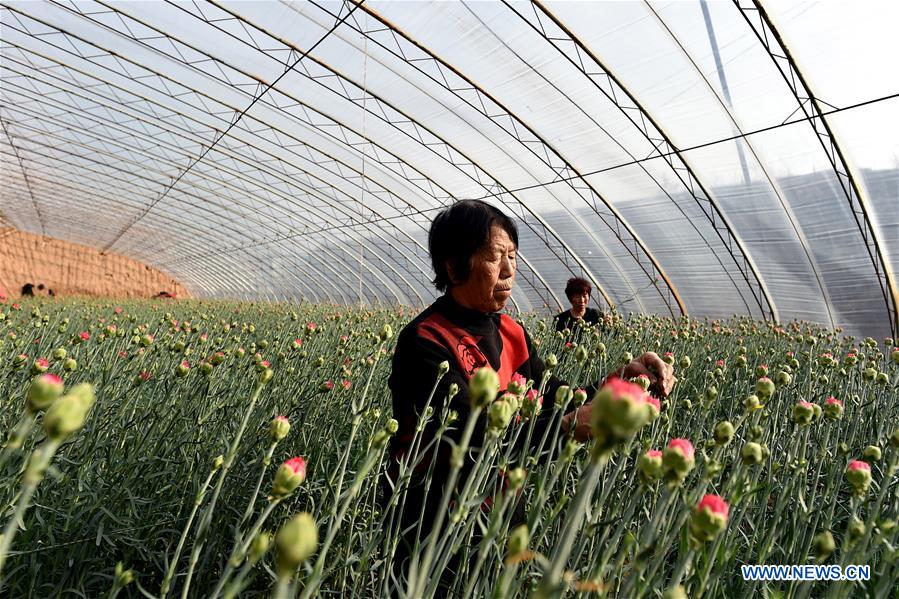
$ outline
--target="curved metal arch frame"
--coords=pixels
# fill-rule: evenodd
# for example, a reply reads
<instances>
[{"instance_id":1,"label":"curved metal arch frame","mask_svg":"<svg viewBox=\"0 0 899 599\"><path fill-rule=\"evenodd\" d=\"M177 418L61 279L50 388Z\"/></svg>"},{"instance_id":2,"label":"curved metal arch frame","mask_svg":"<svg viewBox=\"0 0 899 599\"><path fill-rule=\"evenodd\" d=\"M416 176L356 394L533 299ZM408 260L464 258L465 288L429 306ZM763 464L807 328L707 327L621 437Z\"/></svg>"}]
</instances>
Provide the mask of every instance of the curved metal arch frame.
<instances>
[{"instance_id":1,"label":"curved metal arch frame","mask_svg":"<svg viewBox=\"0 0 899 599\"><path fill-rule=\"evenodd\" d=\"M315 151L323 154L328 157L328 159L335 162L343 165L347 168L353 169L356 172L360 172L351 165L349 165L344 162L340 162L332 156L325 153L319 149L312 146L306 142L304 142L301 140L296 140L306 146ZM199 96L203 96L207 97L214 102L227 106L222 101L217 98L214 98L210 96L192 88L186 88L191 90L191 92ZM422 249L423 252L426 252L425 248L412 237L407 233L401 229L397 229L405 235L409 240L411 242L418 247ZM424 282L423 287L427 289L430 282L427 272L420 267L419 266L418 271L424 278ZM424 304L424 302L416 287L411 285L407 281L407 284L412 291L418 298L420 304ZM124 16L150 28L154 28L150 25L146 24L135 18L128 15L123 15L114 9L111 10L120 14L120 16ZM358 185L357 186L361 189L365 189L369 191L370 195L378 199L383 202L383 198L382 198L380 193L374 192ZM399 273L396 270L390 263L389 261L383 261L384 264L391 270L397 274L401 278L405 281L405 277L404 277ZM174 39L180 43L185 45L186 47L192 47L182 41L172 37L171 35L156 29L162 35L169 37L170 39ZM369 221L359 220L353 220L350 226L355 226L356 224L367 225ZM274 127L268 126L273 132L278 133L282 135L290 135L283 132L285 131L279 129L275 129ZM239 73L240 71L236 69L232 66L222 62L210 56L210 59L215 60ZM407 265L410 264L414 264L414 261L411 261L408 256L400 252L403 256L404 260L405 260ZM513 297L512 300L514 306L516 310L521 311L521 309L518 304L518 300ZM255 243L254 245L259 245L263 243L268 243L273 242L279 239L267 239L260 242ZM316 129L314 130L319 134L327 133L319 129L314 127L311 123L307 123L311 129ZM540 295L538 286L529 281L529 283L533 289L536 291L539 297ZM363 185L367 185L367 183L371 179L359 177ZM279 111L283 110L276 105L272 105L271 103L263 102L263 103L273 107ZM380 237L380 228L376 228L378 229L374 229L376 236ZM281 239L285 239L294 237L297 235L292 235L288 236L281 236ZM248 129L242 129L251 135L255 133L255 132ZM147 70L153 72L152 70L148 69L143 65L135 64L139 67ZM258 150L260 148L252 146L245 141L241 142L248 145L248 146ZM520 271L527 281L528 280L526 271ZM275 90L279 93L286 96L291 97L280 90ZM262 122L259 117L248 117L259 121L257 122ZM168 77L160 73L154 73L159 77ZM310 171L305 171L308 176L312 176L318 178L317 176L311 175ZM384 240L388 247L392 247L389 241ZM427 231L427 229L423 227L420 223L416 223L425 231ZM135 93L130 90L123 90L133 95ZM120 31L112 30L118 35L122 35ZM180 83L172 81L177 84L183 87L187 87ZM390 194L391 192L384 187L385 192ZM133 38L127 38L133 41L140 41ZM141 96L145 101L149 102L151 101ZM97 23L101 26L106 27L103 23ZM372 211L377 215L382 216L376 211ZM253 77L248 74L243 75L247 77ZM201 51L191 48L195 51L202 53ZM352 183L345 178L343 179L347 181L347 183ZM339 142L343 141L335 137L335 138ZM344 140L343 143L346 145L350 145L352 144L347 144ZM166 109L171 111L171 108L165 107ZM407 201L405 205L411 206ZM348 195L346 196L352 200L351 196ZM177 113L184 117L183 113ZM369 271L373 270L369 267L367 267ZM236 112L238 109L231 108ZM328 182L323 181L327 186ZM346 192L340 192L345 195L346 195ZM390 286L385 283L385 286L389 287ZM526 295L523 299L527 300ZM416 256L417 258L422 259L420 257ZM290 153L295 154L294 151ZM314 193L310 192L307 190L308 193ZM291 136L293 139L297 139ZM375 276L379 276L376 273ZM529 306L530 304L529 300L528 302ZM90 41L86 43L91 43ZM373 229L367 228L369 230ZM331 187L333 188L333 184ZM315 188L316 190L319 188ZM289 199L290 198L284 198ZM396 209L396 207L393 208Z\"/></svg>"},{"instance_id":2,"label":"curved metal arch frame","mask_svg":"<svg viewBox=\"0 0 899 599\"><path fill-rule=\"evenodd\" d=\"M125 92L130 94L139 97L146 102L148 102L152 103L153 101L146 98L137 94L132 90L125 90L124 88L120 88ZM407 284L412 291L419 299L419 301L423 303L423 301L416 288L407 282ZM62 30L54 26L55 30L56 29L65 35L73 35L70 33ZM115 84L113 84L108 81L101 79L99 80L103 81L106 85L110 85L115 86ZM28 15L25 15L26 17L36 21L41 22L40 21ZM63 65L65 64L61 65L69 69L75 69L69 65ZM424 271L419 268L419 272L424 276L426 276L424 272ZM93 74L89 74L92 78L96 79L97 75ZM375 228L375 234L379 236L379 230ZM167 111L172 111L172 109L168 107L164 107ZM282 195L286 200L291 201L288 197ZM54 59L52 59L45 57L43 57L49 60L53 60L57 62L59 62ZM221 102L218 100L213 98L209 98L217 102ZM85 40L82 40L86 43L92 43ZM223 168L219 165L216 165L217 168ZM263 185L263 184L256 182L257 185ZM280 207L276 205L273 207L279 208L281 208ZM32 53L34 53L34 52L30 50L26 50ZM183 117L184 117L183 113L179 113ZM399 276L405 280L405 278L400 275ZM292 184L296 185L297 184L292 182ZM385 264L390 264L387 262L385 262ZM47 24L47 26L52 26L48 24ZM406 257L406 260L408 260L408 257ZM96 44L91 44L95 45L96 48ZM182 133L183 136L183 132L178 132ZM327 185L327 182L324 183ZM142 65L138 65L136 66L140 66ZM389 246L389 242L387 242L388 244Z\"/></svg>"},{"instance_id":3,"label":"curved metal arch frame","mask_svg":"<svg viewBox=\"0 0 899 599\"><path fill-rule=\"evenodd\" d=\"M218 217L219 215L212 211L205 208L203 198L196 195L196 199L200 201L192 206L208 214L213 217ZM236 234L240 235L240 229L238 229L231 227L232 221L223 218L222 222L216 223L220 226L231 229ZM165 214L170 217L174 214L177 215L177 211L173 212L175 208L172 208L172 211L166 210L160 212L160 214ZM66 143L71 143L77 145L83 145L75 140L65 139ZM391 289L397 302L400 302L399 298L396 294L396 292ZM109 168L115 168L103 162L102 166ZM116 159L120 161L123 160L121 156L115 155ZM96 148L89 146L84 146L96 152ZM187 195L194 195L188 192L182 191L180 193ZM205 229L201 231L207 235L211 232ZM129 181L125 184L132 185L136 185L133 181ZM42 133L53 135L52 133L45 131L39 131ZM48 159L53 160L57 160L53 157L47 156ZM98 173L96 174L102 174L109 177L108 173ZM263 223L259 223L262 228L266 228ZM20 107L17 107L16 110L24 110ZM221 255L221 252L216 252L215 255ZM71 127L67 122L64 126ZM241 203L233 200L236 205ZM63 151L58 148L53 148L58 151ZM193 259L196 259L197 255L193 255ZM137 166L142 166L135 163L131 163ZM137 176L132 173L129 170L129 172L133 176ZM223 208L227 210L227 206ZM385 281L381 281L383 285ZM172 218L172 220L178 220L173 218ZM21 124L16 126L22 126ZM337 257L334 258L339 260ZM371 289L369 284L369 289ZM145 188L149 191L149 189ZM348 285L349 281L347 281Z\"/></svg>"},{"instance_id":4,"label":"curved metal arch frame","mask_svg":"<svg viewBox=\"0 0 899 599\"><path fill-rule=\"evenodd\" d=\"M840 184L872 263L886 305L891 332L894 337L899 336L899 292L876 229L870 219L865 197L832 129L824 115L821 106L777 28L759 0L751 0L751 6L747 0L732 0L739 11L774 64L796 100L819 141ZM754 12L759 16L758 23L750 17Z\"/></svg>"},{"instance_id":5,"label":"curved metal arch frame","mask_svg":"<svg viewBox=\"0 0 899 599\"><path fill-rule=\"evenodd\" d=\"M425 131L431 136L440 141L436 143L450 150L449 155L462 155L468 163L474 166L478 175L478 182L483 188L483 184L480 180L481 173L494 182L491 187L485 187L486 195L481 199L495 198L510 210L523 222L542 240L544 244L566 267L573 274L577 274L572 268L568 261L569 255L591 281L600 292L608 305L614 309L615 304L597 277L580 258L548 223L525 202L518 197L515 193L501 184L481 167L473 162L471 158L452 146L445 140L435 134L414 119L392 106L391 109L403 115L402 123L412 125L416 130L416 134L421 138L421 130ZM585 233L590 236L611 262L621 271L617 264L616 259L608 255L600 241L589 230L584 229ZM343 81L351 81L344 75L335 71L321 60L311 56L306 56L324 68L338 74L342 85ZM545 160L531 148L524 146L541 161ZM517 201L512 203L506 201L504 195L509 194ZM530 215L543 232L538 231L529 220ZM450 90L457 98L470 104L467 99ZM562 248L561 252L552 246L553 239ZM356 31L369 39L373 39L367 34L356 28ZM564 202L556 198L558 203L566 210L568 209ZM419 138L420 143L433 150L428 143ZM622 274L622 280L630 287L630 281ZM377 40L372 40L376 42L397 57L396 53L380 44ZM413 66L429 78L432 76ZM577 193L577 189L569 183L570 187ZM561 307L561 303L556 299L557 305ZM330 87L335 92L340 93L340 91ZM346 97L351 101L355 101L352 97ZM366 109L363 103L362 108ZM521 141L517 136L516 140ZM405 57L400 58L405 61ZM495 124L499 124L490 119ZM397 128L402 130L402 126ZM391 121L391 124L397 125Z\"/></svg>"},{"instance_id":6,"label":"curved metal arch frame","mask_svg":"<svg viewBox=\"0 0 899 599\"><path fill-rule=\"evenodd\" d=\"M208 234L210 231L206 229L201 229L195 226L189 221L180 220L178 212L171 208L171 212L168 208L160 212L161 215L165 215L170 221L175 222L187 229L196 231L198 233L204 233ZM122 205L126 204L120 200L105 198L106 193L102 189L87 185L83 183L79 183L80 186L86 187L92 191L92 195L84 198L99 196L102 197L107 201L114 205L118 204ZM93 170L83 166L79 168L83 171L93 172L98 175L115 179L111 174ZM57 163L59 159L56 157L38 153L30 147L27 151L32 154L36 154ZM46 176L51 184L58 185L63 185L73 189L71 184L63 184L58 181L48 179L52 175L41 173ZM122 185L133 186L138 186L135 182L122 180ZM118 170L122 170L104 163L99 165L109 169ZM52 168L56 171L69 172L58 165ZM58 152L67 153L66 151L56 147L52 148ZM67 139L66 142L78 145L77 141ZM240 231L237 229L232 229L233 232L239 235ZM44 145L31 139L30 143ZM200 206L195 206L195 208L199 208L204 211L210 212ZM16 126L23 126L30 129L28 126L17 123ZM35 163L44 166L48 166L37 162ZM40 133L48 133L45 130ZM80 196L80 192L74 194ZM232 221L226 221L227 225ZM303 255L292 255L295 257ZM262 259L260 255L257 259ZM77 173L71 173L73 176ZM129 205L128 206L132 208L134 206Z\"/></svg>"},{"instance_id":7,"label":"curved metal arch frame","mask_svg":"<svg viewBox=\"0 0 899 599\"><path fill-rule=\"evenodd\" d=\"M39 178L35 180L43 181L49 185L56 186L69 190L66 199L59 199L54 195L49 195L45 196L44 200L47 204L52 206L57 205L62 209L68 208L70 204L70 198L74 196L79 198L83 197L87 200L95 196L98 189L92 188L94 192L91 196L82 196L82 190L69 184L51 180L48 175L46 179ZM208 271L204 270L197 271L189 267L188 271L191 282L203 282L210 287L222 287L221 281L208 281ZM252 288L245 285L242 280L238 282L245 288L246 292L252 292ZM243 270L245 266L237 263L234 268L239 271ZM312 289L307 287L306 291L313 295L318 295ZM113 198L108 201L114 205L119 202ZM180 277L173 273L165 273L176 278L180 279ZM102 227L98 227L94 230L106 230ZM299 269L303 270L301 266L297 265ZM230 286L225 285L226 288Z\"/></svg>"},{"instance_id":8,"label":"curved metal arch frame","mask_svg":"<svg viewBox=\"0 0 899 599\"><path fill-rule=\"evenodd\" d=\"M418 297L420 302L424 302L423 301L416 288L412 285L407 282L407 284L414 294ZM133 95L136 93L130 90L122 90ZM372 255L377 255L378 253L377 251L371 250ZM107 81L101 79L101 81L103 81L108 85L114 85ZM390 263L385 261L384 264L387 264L392 270L392 266L390 264ZM74 68L68 65L62 65L67 68L71 69ZM152 102L152 100L148 100L147 98L142 98L143 100L148 102ZM90 74L89 76L96 79L97 77L96 75ZM398 272L397 275L401 277L404 281L406 277L402 277ZM223 168L219 165L216 165L216 168ZM420 272L424 275L424 270L423 272L420 268L419 271ZM63 31L61 32L65 34L65 35L69 35L69 34ZM166 110L171 110L170 108L166 107ZM33 51L29 50L28 49L29 52L34 53ZM286 198L284 199L290 200L290 198ZM257 182L256 184L261 184ZM31 18L30 16L27 18ZM278 206L274 207L278 208ZM408 260L408 256L406 259ZM132 134L134 134L133 131ZM183 112L182 115L183 117ZM394 294L395 296L395 291Z\"/></svg>"},{"instance_id":9,"label":"curved metal arch frame","mask_svg":"<svg viewBox=\"0 0 899 599\"><path fill-rule=\"evenodd\" d=\"M301 64L305 61L311 61L333 73L343 81L347 82L360 90L364 95L378 103L388 106L391 110L403 115L407 122L411 123L415 127L425 130L428 134L439 140L449 148L456 154L465 157L471 167L476 169L476 174L482 173L489 178L489 175L479 166L457 149L452 147L447 141L441 138L421 124L399 110L394 106L385 100L365 89L357 83L344 74L339 72L322 61L311 55L306 55L299 64ZM431 184L446 192L448 196L456 199L454 195L422 173L394 154L382 146L343 123L339 121L331 115L327 115L317 108L300 101L282 90L275 90L291 98L296 102L301 104L305 107L335 122L339 127L344 128L352 132L356 135L366 140L371 144L376 146L383 151L395 157L397 161L401 161L409 168L420 174L422 178L426 180ZM422 145L435 155L446 161L466 176L480 185L486 190L492 193L482 182L479 177L473 176L460 165L452 161L429 145L425 143L420 137L417 139L393 122L381 115L367 109L364 104L365 97L361 108L393 127L399 132ZM244 25L247 25L251 27L291 49L292 52L297 53L301 52L296 46L263 29L254 23L245 20L242 16L237 14L225 7L222 7L213 1L211 3ZM542 276L527 259L525 255L519 254L520 259L525 263L547 290L557 305L561 307L561 303L555 293ZM359 105L359 99L351 97L346 89L342 95L338 90L323 84L309 73L300 73L296 71L297 73L306 75L306 77L330 91L336 93L345 99L355 104ZM526 218L522 217L521 220L527 224L531 230L549 246L545 239L546 235L541 235ZM540 293L540 287L530 282L531 287L545 303L547 298ZM214 22L203 21L225 34L234 37L231 33L216 26ZM252 44L244 40L237 40L259 51L264 51ZM607 302L612 303L610 298L606 295ZM532 214L535 218L539 219L538 215ZM191 13L189 13L196 18L200 18ZM500 185L495 180L494 180L495 185ZM382 113L386 113L382 107Z\"/></svg>"},{"instance_id":10,"label":"curved metal arch frame","mask_svg":"<svg viewBox=\"0 0 899 599\"><path fill-rule=\"evenodd\" d=\"M413 61L370 36L385 29L365 31L351 18L343 23L369 39L457 97L505 131L558 175L558 180L566 182L608 227L651 281L664 280L669 294L662 293L660 286L654 285L673 316L672 296L682 315L688 314L685 306L672 282L648 249L613 206L587 182L584 176L576 169L550 144L500 102L454 67L442 59L369 7L359 3L361 10L374 18L391 33L393 41L400 47L396 35L400 37L426 57ZM441 75L442 81L421 68L417 63L425 60L431 62ZM597 200L609 210L615 222L609 223L599 210ZM464 82L464 86L455 89L448 81L454 77ZM478 100L477 104L459 91L473 92ZM645 263L638 258L641 253L649 262L653 275L648 271ZM546 153L545 157L536 151L531 145L539 145ZM549 161L551 154L561 163L557 168ZM525 139L518 127L525 130L533 139ZM331 13L317 4L314 0L309 0L312 4L330 15ZM509 120L511 127L503 123L497 116L501 116ZM630 247L624 237L625 233L634 245ZM499 113L492 115L488 105ZM574 180L582 181L583 186L575 185ZM585 192L591 199L584 197Z\"/></svg>"},{"instance_id":11,"label":"curved metal arch frame","mask_svg":"<svg viewBox=\"0 0 899 599\"><path fill-rule=\"evenodd\" d=\"M304 58L339 77L341 90L330 86L325 87L397 129L400 133L409 137L460 171L484 189L486 193L485 198L494 197L515 214L567 268L571 274L577 274L569 264L567 256L570 255L582 270L588 274L608 304L614 308L614 303L603 287L589 271L580 259L552 228L549 224L511 191L501 184L472 159L421 123L377 95L366 92L368 96L378 104L382 114L367 109L364 102L360 104L359 100L350 96L345 88L344 81L358 88L359 84L321 60L309 55ZM546 288L552 296L557 306L563 307L555 293L537 273ZM403 117L398 121L389 119L388 112L395 112ZM415 132L415 137L400 125L409 125ZM429 143L424 140L422 132L437 141ZM511 204L503 197L508 194L517 201ZM481 177L494 181L491 185L486 187ZM435 144L448 153L444 156L434 148ZM464 164L455 163L454 156L464 158ZM315 76L307 72L307 77L320 83ZM553 240L561 246L561 252L552 245ZM465 169L470 167L474 172L474 176ZM275 37L281 43L290 44L279 38ZM524 262L529 264L521 253L520 255ZM383 110L386 105L390 110ZM535 290L540 289L532 285ZM536 272L531 264L532 271Z\"/></svg>"},{"instance_id":12,"label":"curved metal arch frame","mask_svg":"<svg viewBox=\"0 0 899 599\"><path fill-rule=\"evenodd\" d=\"M75 187L72 182L64 183L53 179L51 174L35 170L35 172L41 175L50 184L56 186L66 187L70 189L70 194L75 197L83 197L87 204L90 198L97 197L103 197L105 201L113 205L127 205L119 199L107 197L105 190L81 182L77 184L81 187ZM188 230L192 230L198 233L209 233L208 230L197 227L188 221L181 220L177 212L171 212L167 209L159 213L164 215L168 218ZM65 172L74 175L76 174L57 166L51 167L32 160L36 164L50 168L58 172ZM81 171L96 172L96 174L114 178L108 173L102 173L98 171L93 171L85 167L81 167ZM38 154L51 161L58 162L56 157ZM83 192L81 188L85 188L91 192L91 195L82 195ZM248 267L238 266L237 270L249 272ZM301 257L305 260L305 256L293 254L290 256L295 259ZM126 185L136 185L132 182L122 181ZM325 287L321 289L325 292L325 296L330 297ZM101 227L95 227L95 230L105 230ZM28 149L29 153L36 153L34 150ZM301 269L303 268L297 264L294 264ZM130 204L126 204L131 208L134 208ZM262 259L261 255L255 258ZM345 302L349 302L349 300L345 298ZM101 165L108 168L108 165ZM307 292L312 290L307 288ZM309 266L313 266L310 262ZM248 276L248 280L252 278Z\"/></svg>"},{"instance_id":13,"label":"curved metal arch frame","mask_svg":"<svg viewBox=\"0 0 899 599\"><path fill-rule=\"evenodd\" d=\"M835 328L835 324L832 306L815 258L810 249L808 242L789 205L785 200L783 192L773 176L769 172L760 158L750 138L743 130L732 113L689 53L648 0L643 0L643 4L649 12L657 21L686 59L693 67L698 75L706 85L713 96L733 126L740 133L739 138L746 144L785 212L803 250L820 289L831 328Z\"/></svg>"},{"instance_id":14,"label":"curved metal arch frame","mask_svg":"<svg viewBox=\"0 0 899 599\"><path fill-rule=\"evenodd\" d=\"M778 321L777 310L769 291L751 256L729 221L701 181L688 161L661 126L631 92L597 55L580 39L540 0L530 0L538 26L530 22L525 16L514 9L508 0L502 0L504 4L517 14L552 45L602 93L643 136L652 145L653 150L648 157L655 155L663 159L708 220L737 267L764 318ZM540 16L541 11L555 26L552 34L548 33ZM575 50L576 60L560 42L569 42ZM630 107L624 103L624 98L630 101ZM605 77L606 87L601 83Z\"/></svg>"},{"instance_id":15,"label":"curved metal arch frame","mask_svg":"<svg viewBox=\"0 0 899 599\"><path fill-rule=\"evenodd\" d=\"M323 113L318 109L307 104L301 102L289 94L277 88L271 88L276 92L290 98L295 102L301 104L309 109L314 111L318 114L333 121L339 128L351 131L354 135L367 140L373 145L377 145L377 144L353 129L341 123L332 117ZM420 174L422 180L427 180L432 185L436 186L447 193L447 197L454 197L454 196L428 178L406 162L398 157L394 155L384 148L380 146L377 146L383 151L395 157L397 162L401 162L406 165L410 169ZM528 267L541 281L546 289L552 294L554 294L545 281L536 270L529 262L526 257L522 255L521 259ZM308 122L303 123L317 130L319 133L331 137L340 143L353 147L353 144L349 144L346 140L342 140L320 129L315 127L314 123ZM537 295L543 299L547 299L540 293L540 287L528 279L526 271L522 270L518 271L523 275ZM160 34L164 35L181 43L190 48L192 47L183 41L157 29L155 30L160 32ZM142 22L141 20L129 15L124 15L128 18L132 19L136 22L152 29L152 25ZM276 104L278 103L262 102L278 110L284 110ZM235 72L241 73L241 71L217 59L210 57L213 60L215 60L235 70ZM513 302L518 310L520 311L520 309L517 305L517 301L513 297ZM416 223L426 232L428 230L419 223ZM192 49L201 54L205 54L201 51L194 48ZM267 243L275 240L267 240L259 243ZM251 75L242 72L244 76L250 77ZM395 174L400 175L391 169L387 169ZM414 238L410 238L413 243L417 243ZM222 30L222 32L231 35L229 32ZM427 193L427 190L422 189L421 191ZM419 244L418 245L424 250L424 247ZM252 26L255 27L252 23L247 23ZM301 118L299 122L303 122ZM373 195L377 197L377 193ZM555 301L558 303L557 297ZM406 204L411 207L411 204ZM332 88L326 88L330 90ZM195 93L201 93L195 91ZM274 60L279 60L275 58Z\"/></svg>"},{"instance_id":16,"label":"curved metal arch frame","mask_svg":"<svg viewBox=\"0 0 899 599\"><path fill-rule=\"evenodd\" d=\"M33 192L32 187L29 181L27 172L10 135L9 135L5 121L0 118L0 126L9 141L9 144L13 151L17 162L22 172L23 180L25 181L27 189L31 202L40 225L41 234L46 235L45 231L44 220Z\"/></svg>"}]
</instances>

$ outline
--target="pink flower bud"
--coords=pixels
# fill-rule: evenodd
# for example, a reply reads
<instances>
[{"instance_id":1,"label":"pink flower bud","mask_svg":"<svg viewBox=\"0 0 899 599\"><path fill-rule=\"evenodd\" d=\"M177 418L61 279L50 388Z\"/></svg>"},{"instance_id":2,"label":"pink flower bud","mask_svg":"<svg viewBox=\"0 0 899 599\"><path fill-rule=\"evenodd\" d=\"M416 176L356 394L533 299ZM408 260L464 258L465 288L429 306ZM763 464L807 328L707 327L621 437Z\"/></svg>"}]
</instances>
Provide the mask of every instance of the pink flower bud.
<instances>
[{"instance_id":1,"label":"pink flower bud","mask_svg":"<svg viewBox=\"0 0 899 599\"><path fill-rule=\"evenodd\" d=\"M86 341L90 339L90 333L86 331L84 331L79 334L79 336L82 341Z\"/></svg>"},{"instance_id":2,"label":"pink flower bud","mask_svg":"<svg viewBox=\"0 0 899 599\"><path fill-rule=\"evenodd\" d=\"M527 379L522 375L516 372L512 374L511 380L507 387L507 391L516 395L523 395L527 387Z\"/></svg>"},{"instance_id":3,"label":"pink flower bud","mask_svg":"<svg viewBox=\"0 0 899 599\"><path fill-rule=\"evenodd\" d=\"M663 452L663 466L666 476L671 482L680 483L685 479L687 475L695 466L695 451L692 444L688 439L676 438L671 440Z\"/></svg>"},{"instance_id":4,"label":"pink flower bud","mask_svg":"<svg viewBox=\"0 0 899 599\"><path fill-rule=\"evenodd\" d=\"M800 425L807 425L813 420L815 412L814 407L810 402L804 401L801 400L794 405L792 413L795 422Z\"/></svg>"},{"instance_id":5,"label":"pink flower bud","mask_svg":"<svg viewBox=\"0 0 899 599\"><path fill-rule=\"evenodd\" d=\"M652 418L652 409L646 401L647 394L640 386L616 377L608 380L594 398L591 423L594 435L603 451L611 449L614 445L631 437Z\"/></svg>"},{"instance_id":6,"label":"pink flower bud","mask_svg":"<svg viewBox=\"0 0 899 599\"><path fill-rule=\"evenodd\" d=\"M294 491L306 479L306 463L302 457L295 457L289 459L282 464L276 472L272 490L272 495L277 498L285 497Z\"/></svg>"},{"instance_id":7,"label":"pink flower bud","mask_svg":"<svg viewBox=\"0 0 899 599\"><path fill-rule=\"evenodd\" d=\"M858 460L852 460L848 465L846 469L850 471L855 470L863 470L870 471L870 465L866 462Z\"/></svg>"},{"instance_id":8,"label":"pink flower bud","mask_svg":"<svg viewBox=\"0 0 899 599\"><path fill-rule=\"evenodd\" d=\"M34 412L45 409L51 405L63 392L64 386L62 379L54 374L43 374L34 381L29 387L26 398L29 410Z\"/></svg>"},{"instance_id":9,"label":"pink flower bud","mask_svg":"<svg viewBox=\"0 0 899 599\"><path fill-rule=\"evenodd\" d=\"M856 495L860 496L867 492L871 482L871 466L866 462L858 460L853 460L848 464L845 475L847 480L853 488Z\"/></svg>"},{"instance_id":10,"label":"pink flower bud","mask_svg":"<svg viewBox=\"0 0 899 599\"><path fill-rule=\"evenodd\" d=\"M274 418L270 426L270 436L273 442L278 442L284 439L290 431L290 424L288 418L282 415L280 415Z\"/></svg>"},{"instance_id":11,"label":"pink flower bud","mask_svg":"<svg viewBox=\"0 0 899 599\"><path fill-rule=\"evenodd\" d=\"M653 481L662 477L663 473L663 455L661 450L648 450L638 458L637 465L642 476L648 481Z\"/></svg>"},{"instance_id":12,"label":"pink flower bud","mask_svg":"<svg viewBox=\"0 0 899 599\"><path fill-rule=\"evenodd\" d=\"M717 495L707 494L698 503L691 522L690 529L692 536L698 541L710 541L725 529L728 521L729 506L725 500Z\"/></svg>"}]
</instances>

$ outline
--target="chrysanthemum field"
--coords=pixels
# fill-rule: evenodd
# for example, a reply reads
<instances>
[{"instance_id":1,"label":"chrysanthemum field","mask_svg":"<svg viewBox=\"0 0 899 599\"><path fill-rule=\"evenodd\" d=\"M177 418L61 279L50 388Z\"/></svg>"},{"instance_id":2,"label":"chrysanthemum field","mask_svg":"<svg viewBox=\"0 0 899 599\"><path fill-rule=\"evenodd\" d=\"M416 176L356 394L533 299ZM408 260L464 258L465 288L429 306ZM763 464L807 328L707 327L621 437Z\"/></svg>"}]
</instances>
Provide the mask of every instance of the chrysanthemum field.
<instances>
[{"instance_id":1,"label":"chrysanthemum field","mask_svg":"<svg viewBox=\"0 0 899 599\"><path fill-rule=\"evenodd\" d=\"M774 325L743 319L724 321L627 317L565 337L535 315L522 318L552 372L571 384L569 391L541 399L542 381L530 381L473 412L489 419L487 438L465 483L446 495L448 512L420 517L446 519L442 534L420 545L410 577L393 576L401 512L421 508L404 502L412 470L429 448L416 443L392 488L382 485L390 436L395 432L387 384L395 333L414 315L410 310L212 302L35 301L0 305L0 423L4 440L0 460L3 535L0 539L0 595L11 597L99 596L556 597L896 597L899 592L899 352L893 339L854 339L803 323ZM514 450L530 433L535 411L552 411L554 426L585 397L576 392L644 351L654 351L675 366L675 390L655 408L636 384L611 385L594 398L594 442L562 445L551 461ZM740 566L757 564L869 565L869 580L744 581ZM424 418L436 419L442 432L469 424L444 408L447 397L434 397ZM497 395L485 376L489 399Z\"/></svg>"}]
</instances>

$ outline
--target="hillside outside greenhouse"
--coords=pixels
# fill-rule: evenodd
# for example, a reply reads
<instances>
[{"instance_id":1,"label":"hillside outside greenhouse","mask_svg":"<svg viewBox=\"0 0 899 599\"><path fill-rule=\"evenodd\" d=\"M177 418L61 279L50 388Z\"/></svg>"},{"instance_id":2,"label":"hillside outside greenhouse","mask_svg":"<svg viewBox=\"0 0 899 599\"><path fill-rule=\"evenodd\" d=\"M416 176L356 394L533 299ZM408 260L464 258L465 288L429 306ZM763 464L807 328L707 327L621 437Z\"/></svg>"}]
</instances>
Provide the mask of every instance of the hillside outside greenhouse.
<instances>
[{"instance_id":1,"label":"hillside outside greenhouse","mask_svg":"<svg viewBox=\"0 0 899 599\"><path fill-rule=\"evenodd\" d=\"M899 599L899 2L888 0L0 0L0 598L310 598Z\"/></svg>"}]
</instances>

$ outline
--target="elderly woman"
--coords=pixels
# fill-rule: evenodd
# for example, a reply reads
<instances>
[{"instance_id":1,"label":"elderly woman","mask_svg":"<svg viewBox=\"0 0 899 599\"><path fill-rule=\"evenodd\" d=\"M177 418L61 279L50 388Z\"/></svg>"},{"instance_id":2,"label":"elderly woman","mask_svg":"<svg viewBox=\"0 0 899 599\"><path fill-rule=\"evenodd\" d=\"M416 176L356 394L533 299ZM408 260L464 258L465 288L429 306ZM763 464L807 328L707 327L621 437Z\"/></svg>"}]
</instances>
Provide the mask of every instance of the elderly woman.
<instances>
[{"instance_id":1,"label":"elderly woman","mask_svg":"<svg viewBox=\"0 0 899 599\"><path fill-rule=\"evenodd\" d=\"M518 233L513 221L497 209L482 201L460 201L441 212L433 222L429 235L429 248L435 273L434 284L444 294L404 328L398 338L389 385L391 390L394 416L399 423L399 430L392 442L389 474L395 481L399 462L410 448L419 416L425 408L442 362L448 362L450 370L442 377L430 405L438 415L447 397L450 385L458 385L458 393L451 399L449 407L458 413L458 425L444 436L444 441L419 468L420 476L413 480L406 498L405 529L414 528L423 505L428 520L442 497L442 483L448 477L451 446L445 438L458 441L469 414L468 381L477 369L489 365L499 374L500 390L505 390L516 373L539 384L545 368L525 329L502 311L511 296L515 280ZM653 353L647 353L629 364L616 374L630 378L643 374L649 377L651 388L657 395L666 396L671 390L674 380L672 368ZM562 434L585 442L590 436L590 403L564 416L561 427ZM552 410L544 410L537 419L532 439L539 440L551 421ZM477 451L483 440L485 425L483 416L475 429L470 446ZM544 392L551 398L564 382L553 376ZM422 448L433 437L437 424L433 421L426 430ZM423 481L429 466L434 467L429 491ZM422 537L427 533L428 522L422 522Z\"/></svg>"},{"instance_id":2,"label":"elderly woman","mask_svg":"<svg viewBox=\"0 0 899 599\"><path fill-rule=\"evenodd\" d=\"M592 291L592 287L588 281L579 277L574 277L567 281L565 293L572 307L560 313L554 317L556 323L555 327L557 331L573 330L575 323L581 322L588 325L595 325L600 321L601 315L598 310L588 307Z\"/></svg>"}]
</instances>

